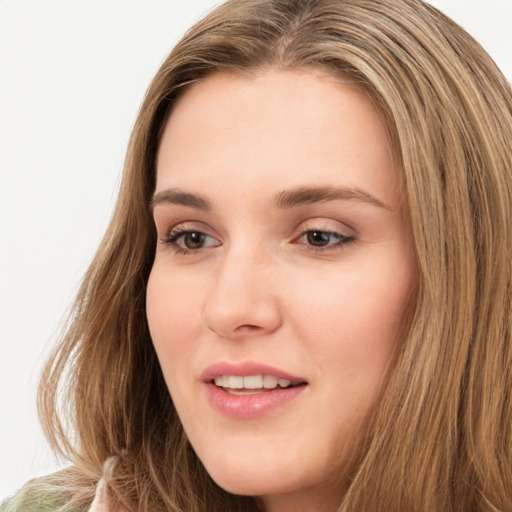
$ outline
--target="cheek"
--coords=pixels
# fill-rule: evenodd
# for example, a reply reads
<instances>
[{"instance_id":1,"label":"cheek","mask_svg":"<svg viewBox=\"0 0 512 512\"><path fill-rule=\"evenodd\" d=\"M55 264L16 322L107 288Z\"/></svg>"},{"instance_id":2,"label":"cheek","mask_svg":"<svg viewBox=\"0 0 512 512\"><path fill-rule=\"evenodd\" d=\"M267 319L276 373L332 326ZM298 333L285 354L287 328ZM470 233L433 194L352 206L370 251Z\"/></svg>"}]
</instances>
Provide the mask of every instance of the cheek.
<instances>
[{"instance_id":1,"label":"cheek","mask_svg":"<svg viewBox=\"0 0 512 512\"><path fill-rule=\"evenodd\" d=\"M319 340L326 334L351 338L355 340L373 332L375 337L385 339L387 334L395 334L400 325L410 297L411 283L411 273L406 269L398 270L385 267L379 269L376 264L370 268L348 269L342 272L334 272L320 280L317 275L302 274L302 279L297 280L294 289L289 291L290 302L299 313L295 314L311 331L316 333Z\"/></svg>"},{"instance_id":2,"label":"cheek","mask_svg":"<svg viewBox=\"0 0 512 512\"><path fill-rule=\"evenodd\" d=\"M174 373L174 366L180 366L180 362L183 358L193 354L195 344L199 337L200 322L198 320L198 295L188 282L188 286L182 287L178 276L171 277L156 265L152 270L148 281L146 299L146 309L149 328L154 346L166 379Z\"/></svg>"},{"instance_id":3,"label":"cheek","mask_svg":"<svg viewBox=\"0 0 512 512\"><path fill-rule=\"evenodd\" d=\"M295 319L294 334L307 345L317 365L335 380L344 375L357 394L378 394L383 378L391 363L411 293L413 273L408 261L402 265L393 264L398 260L391 259L379 262L374 259L367 265L352 266L347 262L345 271L333 272L319 279L318 272L313 275L303 273L294 290L289 290L290 304Z\"/></svg>"}]
</instances>

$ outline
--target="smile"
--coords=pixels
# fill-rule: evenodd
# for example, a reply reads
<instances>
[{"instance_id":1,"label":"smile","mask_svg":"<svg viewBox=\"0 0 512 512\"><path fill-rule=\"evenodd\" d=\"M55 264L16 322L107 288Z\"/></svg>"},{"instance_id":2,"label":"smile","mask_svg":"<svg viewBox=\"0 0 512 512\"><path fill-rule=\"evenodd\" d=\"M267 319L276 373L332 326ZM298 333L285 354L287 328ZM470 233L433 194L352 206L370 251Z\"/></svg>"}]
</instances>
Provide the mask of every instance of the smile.
<instances>
[{"instance_id":1,"label":"smile","mask_svg":"<svg viewBox=\"0 0 512 512\"><path fill-rule=\"evenodd\" d=\"M214 384L218 387L231 394L236 395L244 395L261 393L278 388L290 388L299 384L293 384L291 380L280 378L273 375L253 375L247 376L225 375L221 375L214 378Z\"/></svg>"},{"instance_id":2,"label":"smile","mask_svg":"<svg viewBox=\"0 0 512 512\"><path fill-rule=\"evenodd\" d=\"M207 368L202 374L200 379L203 383L205 392L211 407L223 417L243 420L261 418L275 411L279 411L297 401L309 388L309 383L303 378L280 369L253 361L247 361L242 363L219 362Z\"/></svg>"}]
</instances>

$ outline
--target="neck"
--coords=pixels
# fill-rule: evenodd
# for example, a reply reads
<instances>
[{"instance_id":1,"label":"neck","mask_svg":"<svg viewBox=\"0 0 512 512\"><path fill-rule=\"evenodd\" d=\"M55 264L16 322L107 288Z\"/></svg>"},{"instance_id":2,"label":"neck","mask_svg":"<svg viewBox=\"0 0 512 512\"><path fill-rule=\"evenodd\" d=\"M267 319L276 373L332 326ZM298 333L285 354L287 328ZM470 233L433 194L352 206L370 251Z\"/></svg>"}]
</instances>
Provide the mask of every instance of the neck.
<instances>
[{"instance_id":1,"label":"neck","mask_svg":"<svg viewBox=\"0 0 512 512\"><path fill-rule=\"evenodd\" d=\"M345 488L330 489L324 488L320 489L305 489L297 492L280 494L276 495L263 496L256 498L259 512L337 512L341 504L344 495L347 489Z\"/></svg>"}]
</instances>

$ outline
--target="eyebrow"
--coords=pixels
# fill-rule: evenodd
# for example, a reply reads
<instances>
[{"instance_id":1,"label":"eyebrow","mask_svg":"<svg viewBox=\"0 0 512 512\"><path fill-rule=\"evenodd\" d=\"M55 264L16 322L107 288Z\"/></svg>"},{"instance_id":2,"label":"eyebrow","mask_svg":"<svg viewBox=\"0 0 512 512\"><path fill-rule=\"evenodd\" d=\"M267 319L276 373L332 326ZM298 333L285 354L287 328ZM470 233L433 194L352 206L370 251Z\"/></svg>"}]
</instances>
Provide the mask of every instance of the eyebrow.
<instances>
[{"instance_id":1,"label":"eyebrow","mask_svg":"<svg viewBox=\"0 0 512 512\"><path fill-rule=\"evenodd\" d=\"M280 209L290 208L306 204L312 204L320 202L336 200L356 200L374 205L380 208L392 211L392 208L387 205L371 194L360 189L347 187L300 187L295 189L282 191L276 197L274 201L274 206ZM150 210L161 204L175 204L206 211L212 211L212 204L206 197L186 192L176 188L172 188L160 192L154 195L150 202Z\"/></svg>"},{"instance_id":2,"label":"eyebrow","mask_svg":"<svg viewBox=\"0 0 512 512\"><path fill-rule=\"evenodd\" d=\"M392 211L392 208L387 205L371 194L360 189L347 187L319 187L315 188L303 187L284 191L278 194L274 203L279 208L288 208L302 205L334 200L356 200L374 205L380 208Z\"/></svg>"},{"instance_id":3,"label":"eyebrow","mask_svg":"<svg viewBox=\"0 0 512 512\"><path fill-rule=\"evenodd\" d=\"M154 195L150 202L150 209L152 210L157 206L161 204L174 204L181 205L205 211L209 211L213 208L211 204L205 197L185 192L179 189L167 189Z\"/></svg>"}]
</instances>

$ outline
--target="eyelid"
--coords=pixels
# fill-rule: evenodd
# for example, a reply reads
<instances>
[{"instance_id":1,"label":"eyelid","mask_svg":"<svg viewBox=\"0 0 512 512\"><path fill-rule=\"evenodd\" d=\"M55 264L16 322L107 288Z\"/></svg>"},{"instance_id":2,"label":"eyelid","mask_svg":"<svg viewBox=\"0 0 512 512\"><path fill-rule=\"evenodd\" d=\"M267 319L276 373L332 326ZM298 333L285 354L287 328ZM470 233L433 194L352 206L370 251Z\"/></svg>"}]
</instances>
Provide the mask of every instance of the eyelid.
<instances>
[{"instance_id":1,"label":"eyelid","mask_svg":"<svg viewBox=\"0 0 512 512\"><path fill-rule=\"evenodd\" d=\"M195 221L185 221L174 225L165 231L163 236L159 237L159 242L178 255L196 255L207 249L217 247L221 245L217 235L211 234L211 228L203 223ZM215 242L203 246L194 248L190 247L181 247L180 240L190 233L199 233Z\"/></svg>"},{"instance_id":2,"label":"eyelid","mask_svg":"<svg viewBox=\"0 0 512 512\"><path fill-rule=\"evenodd\" d=\"M181 232L195 231L204 233L215 238L218 238L218 236L208 225L203 222L199 221L193 221L185 220L183 221L162 223L159 230L157 225L157 230L162 233L162 237L168 238L170 234L175 234Z\"/></svg>"},{"instance_id":3,"label":"eyelid","mask_svg":"<svg viewBox=\"0 0 512 512\"><path fill-rule=\"evenodd\" d=\"M354 243L357 239L354 230L336 220L323 218L309 219L299 225L297 229L299 233L293 237L292 242L303 246L305 250L316 253L328 253L329 251L344 250L350 244ZM300 241L305 237L314 232L318 232L338 239L333 242L331 241L324 245L315 245L306 241Z\"/></svg>"},{"instance_id":4,"label":"eyelid","mask_svg":"<svg viewBox=\"0 0 512 512\"><path fill-rule=\"evenodd\" d=\"M300 223L295 230L298 234L302 234L307 231L324 231L339 234L348 237L357 237L358 233L354 228L347 224L335 219L322 217L308 219Z\"/></svg>"}]
</instances>

